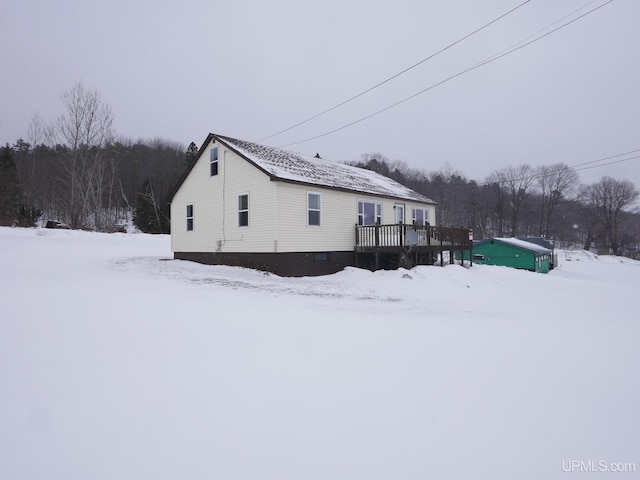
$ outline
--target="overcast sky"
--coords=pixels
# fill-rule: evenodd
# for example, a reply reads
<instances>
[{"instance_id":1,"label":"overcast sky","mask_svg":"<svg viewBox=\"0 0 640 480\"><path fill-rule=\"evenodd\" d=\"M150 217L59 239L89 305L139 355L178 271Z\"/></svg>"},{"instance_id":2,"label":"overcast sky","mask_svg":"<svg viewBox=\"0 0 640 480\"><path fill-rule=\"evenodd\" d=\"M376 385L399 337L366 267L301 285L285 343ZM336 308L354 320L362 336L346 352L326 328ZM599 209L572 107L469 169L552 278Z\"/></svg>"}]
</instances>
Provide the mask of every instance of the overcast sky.
<instances>
[{"instance_id":1,"label":"overcast sky","mask_svg":"<svg viewBox=\"0 0 640 480\"><path fill-rule=\"evenodd\" d=\"M6 2L0 8L0 143L14 143L20 137L28 139L28 126L35 113L48 122L64 112L60 96L78 81L97 91L113 110L117 134L131 139L160 137L187 145L193 140L199 147L210 132L256 142L335 105L421 61L522 3L525 0L324 0L318 3L293 0L174 1L122 0L23 0ZM534 43L485 66L456 77L374 117L315 140L285 147L298 152L342 161L359 160L362 153L377 152L415 168L431 171L449 166L478 181L505 165L567 163L570 167L640 148L640 0L615 0L591 14ZM282 146L321 135L369 115L463 71L550 26L558 27L608 0L532 0L503 19L408 72L336 110L261 143ZM578 172L586 184L606 175L630 179L640 188L640 158Z\"/></svg>"}]
</instances>

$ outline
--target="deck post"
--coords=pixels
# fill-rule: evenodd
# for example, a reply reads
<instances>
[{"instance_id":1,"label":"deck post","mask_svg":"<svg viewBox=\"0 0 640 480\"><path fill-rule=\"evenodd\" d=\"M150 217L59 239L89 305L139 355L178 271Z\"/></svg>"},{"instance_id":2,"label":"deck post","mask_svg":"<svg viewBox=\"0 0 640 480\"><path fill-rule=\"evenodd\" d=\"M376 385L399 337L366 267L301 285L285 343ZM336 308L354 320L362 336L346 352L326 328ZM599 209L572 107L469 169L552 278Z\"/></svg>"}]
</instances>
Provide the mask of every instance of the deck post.
<instances>
[{"instance_id":1,"label":"deck post","mask_svg":"<svg viewBox=\"0 0 640 480\"><path fill-rule=\"evenodd\" d=\"M440 245L440 266L442 267L444 266L443 255L443 233L442 228L444 227L440 227L439 235Z\"/></svg>"},{"instance_id":2,"label":"deck post","mask_svg":"<svg viewBox=\"0 0 640 480\"><path fill-rule=\"evenodd\" d=\"M426 231L427 237L427 265L432 265L433 263L433 258L431 245L432 227L427 223Z\"/></svg>"},{"instance_id":3,"label":"deck post","mask_svg":"<svg viewBox=\"0 0 640 480\"><path fill-rule=\"evenodd\" d=\"M449 263L450 265L454 264L455 261L454 256L455 245L456 239L455 230L453 226L454 225L450 225L449 235L448 235L450 240L449 259Z\"/></svg>"},{"instance_id":4,"label":"deck post","mask_svg":"<svg viewBox=\"0 0 640 480\"><path fill-rule=\"evenodd\" d=\"M459 237L458 242L459 240L459 245L461 257L461 264L464 268L464 251L465 241L464 237L465 231L463 226L460 227Z\"/></svg>"},{"instance_id":5,"label":"deck post","mask_svg":"<svg viewBox=\"0 0 640 480\"><path fill-rule=\"evenodd\" d=\"M380 238L380 234L379 229L380 225L379 223L375 223L374 229L375 243L375 271L379 270L379 252Z\"/></svg>"},{"instance_id":6,"label":"deck post","mask_svg":"<svg viewBox=\"0 0 640 480\"><path fill-rule=\"evenodd\" d=\"M355 267L359 269L359 233L358 224L355 224Z\"/></svg>"},{"instance_id":7,"label":"deck post","mask_svg":"<svg viewBox=\"0 0 640 480\"><path fill-rule=\"evenodd\" d=\"M399 239L398 246L398 267L402 267L403 252L404 246L404 236L403 223L401 219L398 223L399 235L398 234Z\"/></svg>"}]
</instances>

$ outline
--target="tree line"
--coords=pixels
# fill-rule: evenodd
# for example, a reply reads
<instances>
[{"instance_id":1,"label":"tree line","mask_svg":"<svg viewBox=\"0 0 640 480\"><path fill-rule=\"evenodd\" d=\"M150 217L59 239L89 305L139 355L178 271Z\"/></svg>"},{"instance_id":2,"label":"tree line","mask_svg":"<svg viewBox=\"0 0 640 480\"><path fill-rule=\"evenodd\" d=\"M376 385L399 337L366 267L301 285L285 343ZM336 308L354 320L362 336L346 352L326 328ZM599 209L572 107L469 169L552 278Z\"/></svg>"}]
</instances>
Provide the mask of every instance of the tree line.
<instances>
[{"instance_id":1,"label":"tree line","mask_svg":"<svg viewBox=\"0 0 640 480\"><path fill-rule=\"evenodd\" d=\"M116 137L110 108L96 91L77 83L61 96L65 112L52 122L46 123L36 115L28 126L28 139L20 139L11 147L8 143L0 149L0 225L32 226L38 221L54 220L64 222L72 228L82 228L100 231L114 231L117 225L132 220L141 231L151 233L170 233L169 196L186 167L198 152L197 146L192 142L186 150L181 144L161 139L135 141ZM640 232L640 214L630 210L640 194L631 182L604 177L592 185L582 185L575 170L562 163L534 168L526 164L501 168L489 174L483 182L478 182L449 167L431 173L410 168L403 162L393 162L380 153L367 153L351 164L381 173L438 202L436 224L471 227L477 239L508 236L521 237L541 236L555 241L560 246L577 245L615 254L637 256Z\"/></svg>"},{"instance_id":2,"label":"tree line","mask_svg":"<svg viewBox=\"0 0 640 480\"><path fill-rule=\"evenodd\" d=\"M478 182L447 166L439 171L427 172L409 168L404 162L392 161L380 153L367 153L351 165L372 170L391 178L438 202L436 224L468 227L473 230L475 239L495 237L542 237L552 240L560 247L576 246L601 252L638 257L640 238L640 214L632 208L640 194L632 182L605 177L590 185L581 184L577 172L563 163L533 167L526 164L501 168L489 174L483 182Z\"/></svg>"},{"instance_id":3,"label":"tree line","mask_svg":"<svg viewBox=\"0 0 640 480\"><path fill-rule=\"evenodd\" d=\"M79 82L62 95L65 113L50 123L45 123L36 114L29 125L27 140L21 138L12 146L6 144L0 151L0 224L31 226L37 221L56 220L74 229L81 228L104 232L113 231L118 225L132 220L141 231L151 233L168 233L170 228L168 197L188 163L198 150L193 142L187 150L178 143L160 139L134 141L116 137L112 127L113 117L110 109L96 91L87 89Z\"/></svg>"}]
</instances>

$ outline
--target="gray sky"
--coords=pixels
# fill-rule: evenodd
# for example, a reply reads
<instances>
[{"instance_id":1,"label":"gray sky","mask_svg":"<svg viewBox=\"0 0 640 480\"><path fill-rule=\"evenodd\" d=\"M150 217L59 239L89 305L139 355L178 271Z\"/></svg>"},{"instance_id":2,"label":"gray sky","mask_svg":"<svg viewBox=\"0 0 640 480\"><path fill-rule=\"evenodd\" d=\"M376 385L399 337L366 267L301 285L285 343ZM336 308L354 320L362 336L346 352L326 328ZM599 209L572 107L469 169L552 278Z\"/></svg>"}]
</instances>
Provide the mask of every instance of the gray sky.
<instances>
[{"instance_id":1,"label":"gray sky","mask_svg":"<svg viewBox=\"0 0 640 480\"><path fill-rule=\"evenodd\" d=\"M25 138L34 113L49 122L64 112L60 96L78 81L100 93L113 110L117 134L133 139L158 137L199 146L209 132L257 141L301 121L359 93L444 48L525 1L521 0L394 0L325 0L316 3L291 0L176 1L120 0L25 0L5 2L0 9L0 143L13 143L20 137ZM615 0L590 15L514 53L451 80L381 114L322 138L286 147L299 152L337 160L358 160L363 152L379 152L394 160L404 160L410 167L433 171L448 165L479 181L495 170L508 165L566 163L572 166L640 148L640 1ZM607 2L603 0L532 0L516 12L394 80L340 108L263 143L281 146L320 135L373 113L460 72L526 38L580 8L586 7L564 21ZM632 180L640 189L640 158L579 172L582 182L589 183L605 175Z\"/></svg>"}]
</instances>

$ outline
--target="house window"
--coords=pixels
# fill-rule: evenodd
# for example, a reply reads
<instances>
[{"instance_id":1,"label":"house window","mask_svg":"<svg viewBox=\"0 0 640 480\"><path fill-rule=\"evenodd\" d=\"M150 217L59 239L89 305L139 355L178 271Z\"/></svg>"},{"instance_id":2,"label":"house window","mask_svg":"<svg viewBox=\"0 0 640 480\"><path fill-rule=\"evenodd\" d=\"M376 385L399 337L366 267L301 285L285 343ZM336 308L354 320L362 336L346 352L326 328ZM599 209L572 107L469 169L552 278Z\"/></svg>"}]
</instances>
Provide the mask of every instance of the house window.
<instances>
[{"instance_id":1,"label":"house window","mask_svg":"<svg viewBox=\"0 0 640 480\"><path fill-rule=\"evenodd\" d=\"M373 225L377 223L380 224L382 223L382 205L379 203L375 203L363 201L358 201L358 225Z\"/></svg>"},{"instance_id":2,"label":"house window","mask_svg":"<svg viewBox=\"0 0 640 480\"><path fill-rule=\"evenodd\" d=\"M404 223L405 221L405 205L403 204L395 204L395 211L396 223Z\"/></svg>"},{"instance_id":3,"label":"house window","mask_svg":"<svg viewBox=\"0 0 640 480\"><path fill-rule=\"evenodd\" d=\"M478 261L484 261L485 257L484 255L480 254L473 254L473 260Z\"/></svg>"},{"instance_id":4,"label":"house window","mask_svg":"<svg viewBox=\"0 0 640 480\"><path fill-rule=\"evenodd\" d=\"M218 175L218 147L213 147L210 151L210 176L214 176Z\"/></svg>"},{"instance_id":5,"label":"house window","mask_svg":"<svg viewBox=\"0 0 640 480\"><path fill-rule=\"evenodd\" d=\"M248 198L248 194L239 194L238 197L238 223L239 227L243 227L248 226L249 213Z\"/></svg>"},{"instance_id":6,"label":"house window","mask_svg":"<svg viewBox=\"0 0 640 480\"><path fill-rule=\"evenodd\" d=\"M321 195L317 193L308 193L308 226L321 226Z\"/></svg>"},{"instance_id":7,"label":"house window","mask_svg":"<svg viewBox=\"0 0 640 480\"><path fill-rule=\"evenodd\" d=\"M415 224L420 225L429 225L429 210L425 209L413 208L412 211L412 220Z\"/></svg>"},{"instance_id":8,"label":"house window","mask_svg":"<svg viewBox=\"0 0 640 480\"><path fill-rule=\"evenodd\" d=\"M193 231L194 227L194 218L193 212L194 214L193 204L191 204L186 206L186 221L187 219L186 227L187 231Z\"/></svg>"}]
</instances>

